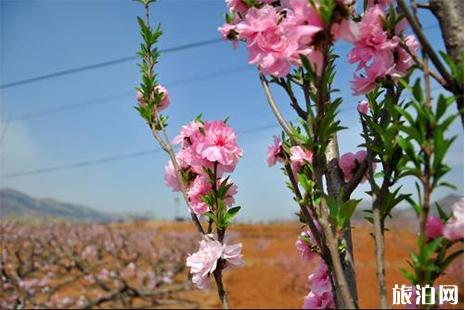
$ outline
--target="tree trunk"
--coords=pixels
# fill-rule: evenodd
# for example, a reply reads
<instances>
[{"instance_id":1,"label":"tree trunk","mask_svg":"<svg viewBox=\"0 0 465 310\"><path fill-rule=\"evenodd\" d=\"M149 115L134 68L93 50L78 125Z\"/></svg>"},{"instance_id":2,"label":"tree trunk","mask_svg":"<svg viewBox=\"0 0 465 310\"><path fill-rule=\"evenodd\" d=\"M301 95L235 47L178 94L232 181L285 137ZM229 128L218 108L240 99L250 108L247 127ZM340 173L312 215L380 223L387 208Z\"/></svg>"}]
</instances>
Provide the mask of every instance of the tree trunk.
<instances>
[{"instance_id":1,"label":"tree trunk","mask_svg":"<svg viewBox=\"0 0 465 310\"><path fill-rule=\"evenodd\" d=\"M463 0L430 0L430 8L433 14L435 15L439 22L445 45L448 53L456 64L458 64L463 60L464 50L464 4ZM461 85L457 85L458 89L455 94L457 97L456 101L463 125L464 120L463 115L464 98L463 95L463 84Z\"/></svg>"}]
</instances>

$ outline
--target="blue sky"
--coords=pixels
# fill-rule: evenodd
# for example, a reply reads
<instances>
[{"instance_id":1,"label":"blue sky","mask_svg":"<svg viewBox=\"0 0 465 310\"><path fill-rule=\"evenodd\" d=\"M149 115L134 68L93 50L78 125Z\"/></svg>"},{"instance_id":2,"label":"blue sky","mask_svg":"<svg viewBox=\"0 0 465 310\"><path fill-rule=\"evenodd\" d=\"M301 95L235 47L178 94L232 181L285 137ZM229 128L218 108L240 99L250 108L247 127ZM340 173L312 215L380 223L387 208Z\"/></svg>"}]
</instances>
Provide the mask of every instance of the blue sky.
<instances>
[{"instance_id":1,"label":"blue sky","mask_svg":"<svg viewBox=\"0 0 465 310\"><path fill-rule=\"evenodd\" d=\"M43 110L90 101L102 102L59 113L9 122L1 147L1 173L6 174L20 172L148 150L156 146L146 126L131 106L135 105L134 95L128 95L138 83L139 73L134 61L0 90L0 129L5 128L6 120ZM143 14L142 6L132 1L2 1L0 2L1 26L1 52L0 83L3 84L67 69L134 55L140 42L135 16ZM228 42L214 44L162 55L157 70L160 82L169 88L172 103L167 112L170 117L169 135L174 136L182 125L201 112L206 119L220 119L230 116L230 122L238 132L276 123L263 95L255 70L251 65L246 69L247 53L243 47L234 50ZM161 219L174 216L173 201L176 195L163 185L164 166L167 160L165 154L158 153L93 166L14 178L1 178L1 185L16 188L36 197L49 197L82 204L106 211L119 212L152 212ZM239 134L239 142L245 153L233 176L239 187L237 203L243 206L242 219L265 220L284 217L291 218L296 209L284 184L285 180L278 167L268 168L265 162L266 146L279 131L276 127L261 131ZM221 0L163 0L151 7L152 22L161 22L164 34L159 43L161 49L220 37L216 29L222 24L225 5ZM343 61L350 47L341 41L336 48L342 57L338 64L337 86L345 99L341 116L342 122L349 129L340 134L341 152L354 151L361 140L359 136L360 125L354 110L359 99L350 95L350 81L354 68ZM450 134L460 134L448 159L453 168L448 179L459 186L459 192L463 194L463 137L461 125L456 121ZM440 33L434 18L424 15L424 25L429 27L426 34L439 49ZM276 89L276 97L289 120L294 118L283 94ZM235 72L213 78L201 79L206 75L223 70ZM356 194L362 196L366 187L362 186ZM444 196L448 191L440 191L435 197ZM108 96L116 96L115 100L102 100ZM191 82L175 83L187 79Z\"/></svg>"}]
</instances>

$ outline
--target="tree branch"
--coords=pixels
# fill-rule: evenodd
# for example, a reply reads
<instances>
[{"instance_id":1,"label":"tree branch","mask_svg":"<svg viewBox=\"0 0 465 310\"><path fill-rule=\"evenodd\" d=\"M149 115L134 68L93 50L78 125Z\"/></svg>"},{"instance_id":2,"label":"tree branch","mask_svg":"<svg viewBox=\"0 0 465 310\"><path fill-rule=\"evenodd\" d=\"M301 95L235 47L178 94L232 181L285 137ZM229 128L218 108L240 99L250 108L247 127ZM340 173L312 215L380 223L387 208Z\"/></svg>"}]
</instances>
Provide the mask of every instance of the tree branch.
<instances>
[{"instance_id":1,"label":"tree branch","mask_svg":"<svg viewBox=\"0 0 465 310\"><path fill-rule=\"evenodd\" d=\"M261 83L265 93L267 100L267 101L271 108L280 125L288 136L292 139L294 139L294 136L292 130L290 126L284 118L279 109L272 95L271 91L269 87L269 83L265 76L261 73L259 75Z\"/></svg>"},{"instance_id":2,"label":"tree branch","mask_svg":"<svg viewBox=\"0 0 465 310\"><path fill-rule=\"evenodd\" d=\"M406 0L397 0L398 4L404 13L413 30L415 34L436 68L444 79L449 85L454 86L455 82L447 70L426 38L425 34L423 32L410 11L405 1Z\"/></svg>"},{"instance_id":3,"label":"tree branch","mask_svg":"<svg viewBox=\"0 0 465 310\"><path fill-rule=\"evenodd\" d=\"M306 121L308 116L306 111L301 108L296 98L291 86L287 84L285 80L281 77L278 81L278 84L285 90L291 101L291 107L295 110L299 117Z\"/></svg>"}]
</instances>

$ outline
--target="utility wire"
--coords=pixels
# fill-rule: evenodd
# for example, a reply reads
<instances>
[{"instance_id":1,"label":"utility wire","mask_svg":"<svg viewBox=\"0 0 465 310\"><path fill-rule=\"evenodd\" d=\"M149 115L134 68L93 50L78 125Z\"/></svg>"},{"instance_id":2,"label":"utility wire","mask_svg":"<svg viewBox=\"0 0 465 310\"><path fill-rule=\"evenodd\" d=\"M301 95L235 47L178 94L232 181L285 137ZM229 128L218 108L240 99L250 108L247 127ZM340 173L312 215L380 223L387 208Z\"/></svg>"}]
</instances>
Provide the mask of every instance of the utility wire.
<instances>
[{"instance_id":1,"label":"utility wire","mask_svg":"<svg viewBox=\"0 0 465 310\"><path fill-rule=\"evenodd\" d=\"M128 90L126 91L111 95L101 97L79 103L67 105L58 106L53 108L41 110L27 114L21 115L12 119L12 121L15 121L40 117L55 113L63 112L91 105L95 105L109 102L126 97L130 96L134 96L135 91ZM182 79L167 83L167 86L173 87L185 84L207 80L226 75L248 70L253 69L253 67L249 66L241 66L239 67L233 68L214 72L206 74L194 76L189 78Z\"/></svg>"},{"instance_id":2,"label":"utility wire","mask_svg":"<svg viewBox=\"0 0 465 310\"><path fill-rule=\"evenodd\" d=\"M93 64L69 69L43 75L31 78L25 79L3 84L0 85L0 89L4 89L14 87L48 79L81 72L83 71L92 70L108 66L110 66L130 61L135 60L139 57L137 56L129 56L102 62ZM216 43L222 42L224 39L219 38L215 39L211 39L192 43L178 46L170 48L160 50L160 53L167 53L179 51ZM429 25L423 28L423 30L427 30L440 27L437 24L435 25ZM347 42L347 46L343 46L342 50L346 50L349 45Z\"/></svg>"},{"instance_id":3,"label":"utility wire","mask_svg":"<svg viewBox=\"0 0 465 310\"><path fill-rule=\"evenodd\" d=\"M64 112L90 106L106 103L126 97L135 96L135 90L129 90L127 91L121 92L114 94L100 97L78 103L72 104L62 105L25 114L14 117L11 120L12 122L42 117L52 114ZM223 70L219 70L205 74L201 74L187 78L175 80L166 84L171 88L182 85L197 82L209 80L220 77L254 69L255 67L248 65L245 65Z\"/></svg>"},{"instance_id":4,"label":"utility wire","mask_svg":"<svg viewBox=\"0 0 465 310\"><path fill-rule=\"evenodd\" d=\"M114 65L130 61L136 60L139 56L130 56L93 64L69 69L55 72L31 78L16 81L0 85L0 89L4 89L14 87L31 83L39 81L62 76L100 68ZM198 47L212 44L217 43L223 41L222 39L211 39L207 40L201 41L160 50L160 53L164 53L164 54Z\"/></svg>"},{"instance_id":5,"label":"utility wire","mask_svg":"<svg viewBox=\"0 0 465 310\"><path fill-rule=\"evenodd\" d=\"M57 171L66 170L91 166L103 164L110 162L119 161L131 158L138 157L161 152L161 149L150 149L152 150L147 150L135 152L127 154L120 155L85 161L77 162L72 164L56 166L38 169L22 172L6 174L0 175L0 178L13 178L26 176L31 175L43 174ZM238 134L246 135L251 133L260 132L275 128L280 128L280 125L276 123L273 123L238 131ZM356 108L351 106L340 109L339 115L350 110L354 110ZM441 87L437 86L432 88L433 91Z\"/></svg>"},{"instance_id":6,"label":"utility wire","mask_svg":"<svg viewBox=\"0 0 465 310\"><path fill-rule=\"evenodd\" d=\"M93 160L77 162L71 164L54 166L45 168L31 170L29 171L14 173L0 175L1 178L11 178L24 176L31 175L43 174L62 170L66 170L85 167L90 166L98 165L110 162L119 161L131 158L143 156L151 154L160 153L162 149L150 149L152 150L147 150L114 156L101 158Z\"/></svg>"},{"instance_id":7,"label":"utility wire","mask_svg":"<svg viewBox=\"0 0 465 310\"><path fill-rule=\"evenodd\" d=\"M127 91L105 96L103 96L89 100L78 103L72 104L62 105L25 114L12 118L11 121L15 122L17 121L30 119L37 118L44 116L49 116L47 115L78 109L84 107L93 105L97 105L110 102L121 98L128 97L135 94L135 91Z\"/></svg>"},{"instance_id":8,"label":"utility wire","mask_svg":"<svg viewBox=\"0 0 465 310\"><path fill-rule=\"evenodd\" d=\"M78 162L70 164L49 167L31 170L22 172L12 173L0 175L0 178L13 178L26 176L31 175L43 174L57 171L66 170L91 166L103 164L110 162L118 161L127 159L161 152L161 149L152 149L114 156L110 157L106 157L98 159ZM269 129L278 128L281 126L277 123L273 123L238 131L238 134L246 135L252 133L265 131ZM351 109L349 108L341 109L341 112Z\"/></svg>"},{"instance_id":9,"label":"utility wire","mask_svg":"<svg viewBox=\"0 0 465 310\"><path fill-rule=\"evenodd\" d=\"M152 149L150 150L146 150L125 154L101 158L93 160L83 161L70 164L49 167L37 169L21 172L5 174L0 175L0 178L13 178L26 176L33 175L43 174L57 171L73 169L104 164L110 162L119 161L131 158L143 156L151 154L159 153L163 150L159 149ZM272 128L280 127L275 123L271 124L248 129L241 132L243 134L249 134L255 132L263 131Z\"/></svg>"}]
</instances>

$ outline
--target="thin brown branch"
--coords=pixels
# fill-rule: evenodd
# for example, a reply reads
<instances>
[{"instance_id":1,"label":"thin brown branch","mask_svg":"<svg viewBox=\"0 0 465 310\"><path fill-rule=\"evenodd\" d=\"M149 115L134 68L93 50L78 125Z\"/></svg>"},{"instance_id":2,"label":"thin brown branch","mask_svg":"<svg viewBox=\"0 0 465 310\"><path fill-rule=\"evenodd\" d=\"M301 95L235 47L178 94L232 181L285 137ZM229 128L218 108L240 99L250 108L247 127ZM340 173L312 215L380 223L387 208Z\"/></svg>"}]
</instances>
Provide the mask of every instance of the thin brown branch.
<instances>
[{"instance_id":1,"label":"thin brown branch","mask_svg":"<svg viewBox=\"0 0 465 310\"><path fill-rule=\"evenodd\" d=\"M269 83L265 76L261 73L258 75L260 76L260 80L266 96L268 104L269 104L272 110L280 125L283 129L285 133L290 137L288 138L294 139L294 135L290 126L285 119L279 109L272 95L269 85Z\"/></svg>"},{"instance_id":2,"label":"thin brown branch","mask_svg":"<svg viewBox=\"0 0 465 310\"><path fill-rule=\"evenodd\" d=\"M151 124L151 128L152 134L161 147L168 155L172 163L181 188L181 191L186 204L188 207L190 204L189 199L187 195L187 190L183 180L179 165L177 161L176 156L172 147L168 140L165 141L159 134L158 130L156 129L154 124ZM191 218L198 232L203 236L205 232L196 214L191 211L190 210Z\"/></svg>"},{"instance_id":3,"label":"thin brown branch","mask_svg":"<svg viewBox=\"0 0 465 310\"><path fill-rule=\"evenodd\" d=\"M424 77L425 89L426 99L425 97L425 102L427 106L431 106L431 89L430 76L429 71L430 71L428 63L428 57L425 50L423 46L422 47L422 69ZM414 16L415 19L420 28L421 29L422 29L422 25L419 19L418 14L418 9L416 1L412 0L410 0Z\"/></svg>"},{"instance_id":4,"label":"thin brown branch","mask_svg":"<svg viewBox=\"0 0 465 310\"><path fill-rule=\"evenodd\" d=\"M151 130L152 134L161 147L169 156L172 163L181 187L182 194L185 201L188 207L190 205L189 200L187 196L187 190L183 180L175 154L167 136L166 129L163 127L162 122L155 108L153 114L153 119L157 120L156 124L157 123L162 126L162 131L164 135L165 140L160 136L154 121L149 123ZM151 50L147 49L145 60L148 70L147 74L149 77L153 77L153 66L151 54ZM190 210L191 218L195 226L199 233L203 236L205 233L203 228L196 214L191 211ZM145 20L146 24L150 29L149 6L148 2L144 6L145 17L146 21Z\"/></svg>"},{"instance_id":5,"label":"thin brown branch","mask_svg":"<svg viewBox=\"0 0 465 310\"><path fill-rule=\"evenodd\" d=\"M422 46L434 65L441 75L444 80L450 85L454 87L455 83L453 79L443 64L433 48L430 44L421 28L418 24L408 7L405 0L397 0L398 4L404 13L415 34L420 42Z\"/></svg>"},{"instance_id":6,"label":"thin brown branch","mask_svg":"<svg viewBox=\"0 0 465 310\"><path fill-rule=\"evenodd\" d=\"M427 74L436 80L436 82L442 86L444 88L452 92L452 91L447 83L438 73L430 68L429 69L427 73ZM417 55L413 53L410 49L404 42L400 42L400 46L410 55L415 63L419 68L423 68L422 62Z\"/></svg>"},{"instance_id":7,"label":"thin brown branch","mask_svg":"<svg viewBox=\"0 0 465 310\"><path fill-rule=\"evenodd\" d=\"M296 98L291 86L282 78L278 79L278 84L285 90L291 101L290 106L295 110L299 117L306 121L308 116L306 111L300 107L297 98Z\"/></svg>"},{"instance_id":8,"label":"thin brown branch","mask_svg":"<svg viewBox=\"0 0 465 310\"><path fill-rule=\"evenodd\" d=\"M383 221L381 217L380 202L384 201L385 191L383 191L383 195L380 194L374 176L374 170L372 164L374 161L374 155L370 148L367 148L368 174L368 181L369 181L372 193L372 201L373 199L372 212L374 229L376 266L376 272L378 288L378 292L380 300L380 309L387 309L388 307L386 292L385 265L384 262L384 229ZM361 114L361 119L365 141L366 141L367 145L373 142L369 137L368 130L366 123ZM383 181L383 188L390 179L385 177Z\"/></svg>"},{"instance_id":9,"label":"thin brown branch","mask_svg":"<svg viewBox=\"0 0 465 310\"><path fill-rule=\"evenodd\" d=\"M454 63L460 66L463 66L464 48L464 4L463 0L430 0L430 9L437 19L440 27L444 43L448 54ZM452 91L456 97L456 103L462 122L462 127L464 124L464 95L463 77L459 78L455 77L456 81L456 89Z\"/></svg>"},{"instance_id":10,"label":"thin brown branch","mask_svg":"<svg viewBox=\"0 0 465 310\"><path fill-rule=\"evenodd\" d=\"M340 290L344 303L344 307L347 309L356 309L355 304L349 288L347 280L342 266L338 248L337 239L334 234L329 223L329 216L327 212L327 206L323 205L323 200L321 200L320 211L321 211L320 218L320 224L325 235L332 262L337 286Z\"/></svg>"},{"instance_id":11,"label":"thin brown branch","mask_svg":"<svg viewBox=\"0 0 465 310\"><path fill-rule=\"evenodd\" d=\"M332 231L328 221L328 215L326 211L320 212L325 215L320 219L318 221L323 230L323 234L320 233L313 222L313 220L308 211L307 206L302 203L303 199L289 163L284 164L295 193L297 201L302 211L305 220L316 240L323 257L335 278L335 284L337 288L340 288L344 302L346 308L355 308L347 282L345 278L338 251L336 238ZM316 215L316 212L310 201L311 208Z\"/></svg>"},{"instance_id":12,"label":"thin brown branch","mask_svg":"<svg viewBox=\"0 0 465 310\"><path fill-rule=\"evenodd\" d=\"M323 255L325 252L324 244L322 241L322 237L313 220L314 217L311 216L308 209L307 210L307 205L303 204L303 197L290 165L287 161L285 164L285 169L288 175L288 177L294 190L296 196L296 200L300 208L306 223L310 229L314 237L318 247ZM313 205L310 201L309 206L312 211L313 215L316 216L316 213L314 209Z\"/></svg>"}]
</instances>

